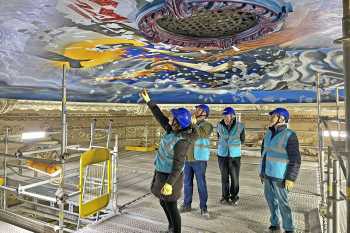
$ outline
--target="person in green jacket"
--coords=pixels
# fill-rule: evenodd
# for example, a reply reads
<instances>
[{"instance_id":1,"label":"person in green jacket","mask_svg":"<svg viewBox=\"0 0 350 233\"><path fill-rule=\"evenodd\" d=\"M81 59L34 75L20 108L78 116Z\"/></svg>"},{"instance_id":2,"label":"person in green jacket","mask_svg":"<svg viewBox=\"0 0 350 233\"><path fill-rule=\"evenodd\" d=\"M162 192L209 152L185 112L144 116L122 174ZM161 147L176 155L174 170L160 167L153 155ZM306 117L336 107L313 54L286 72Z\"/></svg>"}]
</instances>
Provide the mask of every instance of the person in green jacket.
<instances>
[{"instance_id":1,"label":"person in green jacket","mask_svg":"<svg viewBox=\"0 0 350 233\"><path fill-rule=\"evenodd\" d=\"M195 111L193 113L196 119L195 127L199 137L194 143L192 143L190 148L187 152L184 171L184 202L181 208L181 212L187 212L191 211L191 207L193 192L193 179L195 175L197 184L200 202L201 215L206 218L209 218L209 214L207 208L207 204L208 196L206 180L206 173L207 163L210 157L210 143L209 138L213 130L213 126L206 120L209 115L209 107L204 104L200 104L195 107Z\"/></svg>"}]
</instances>

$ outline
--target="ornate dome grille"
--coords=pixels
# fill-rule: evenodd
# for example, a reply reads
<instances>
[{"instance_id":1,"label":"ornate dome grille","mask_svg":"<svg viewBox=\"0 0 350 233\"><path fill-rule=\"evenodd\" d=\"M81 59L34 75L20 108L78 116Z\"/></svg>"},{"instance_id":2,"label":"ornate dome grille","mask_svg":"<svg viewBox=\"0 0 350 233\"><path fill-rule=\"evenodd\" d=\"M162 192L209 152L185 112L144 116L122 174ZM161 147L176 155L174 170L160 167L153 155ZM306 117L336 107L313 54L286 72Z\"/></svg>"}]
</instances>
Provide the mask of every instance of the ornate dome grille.
<instances>
[{"instance_id":1,"label":"ornate dome grille","mask_svg":"<svg viewBox=\"0 0 350 233\"><path fill-rule=\"evenodd\" d=\"M138 28L146 38L155 42L161 42L181 46L206 48L210 47L223 48L228 48L234 45L257 39L271 33L281 30L287 16L293 9L291 3L286 0L203 0L164 0L155 2L147 5L137 17Z\"/></svg>"},{"instance_id":2,"label":"ornate dome grille","mask_svg":"<svg viewBox=\"0 0 350 233\"><path fill-rule=\"evenodd\" d=\"M242 12L238 10L230 9L225 10L211 11L205 10L197 11L190 17L182 19L177 19L169 15L159 19L157 21L158 26L167 31L176 34L180 34L184 36L204 38L214 38L232 36L239 33L247 30L255 26L258 22L257 17L255 14L248 12Z\"/></svg>"}]
</instances>

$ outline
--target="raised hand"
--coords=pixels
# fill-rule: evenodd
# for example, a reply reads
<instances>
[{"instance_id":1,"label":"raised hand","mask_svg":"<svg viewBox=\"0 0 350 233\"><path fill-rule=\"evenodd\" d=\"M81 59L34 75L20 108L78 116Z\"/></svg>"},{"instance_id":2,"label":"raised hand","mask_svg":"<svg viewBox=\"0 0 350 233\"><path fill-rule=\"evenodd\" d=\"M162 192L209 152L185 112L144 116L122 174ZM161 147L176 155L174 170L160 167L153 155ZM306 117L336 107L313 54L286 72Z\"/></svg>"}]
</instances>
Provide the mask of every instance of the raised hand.
<instances>
[{"instance_id":1,"label":"raised hand","mask_svg":"<svg viewBox=\"0 0 350 233\"><path fill-rule=\"evenodd\" d=\"M144 100L146 103L150 102L150 99L147 89L144 88L139 94Z\"/></svg>"}]
</instances>

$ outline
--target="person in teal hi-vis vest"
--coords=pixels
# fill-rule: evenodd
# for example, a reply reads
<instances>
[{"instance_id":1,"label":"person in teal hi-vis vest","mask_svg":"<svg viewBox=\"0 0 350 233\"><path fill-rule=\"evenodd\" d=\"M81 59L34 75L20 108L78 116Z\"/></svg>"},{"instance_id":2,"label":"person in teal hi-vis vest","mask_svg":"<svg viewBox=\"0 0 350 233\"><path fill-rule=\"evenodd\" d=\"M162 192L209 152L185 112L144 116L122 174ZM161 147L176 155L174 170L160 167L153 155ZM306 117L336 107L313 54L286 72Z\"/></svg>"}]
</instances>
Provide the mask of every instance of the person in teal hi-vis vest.
<instances>
[{"instance_id":1,"label":"person in teal hi-vis vest","mask_svg":"<svg viewBox=\"0 0 350 233\"><path fill-rule=\"evenodd\" d=\"M165 116L157 105L151 101L146 89L144 89L140 94L156 119L161 125L165 131L165 133L162 137L156 154L154 163L155 167L155 171L151 185L151 191L160 201L160 203L167 217L169 225L167 230L161 232L166 233L181 233L181 217L177 205L177 201L181 196L183 184L183 175L184 163L187 151L192 143L192 141L197 139L195 131L192 127L192 121L191 112L184 108L176 108L170 110L171 114L169 118Z\"/></svg>"},{"instance_id":2,"label":"person in teal hi-vis vest","mask_svg":"<svg viewBox=\"0 0 350 233\"><path fill-rule=\"evenodd\" d=\"M210 142L209 138L213 130L213 126L206 120L208 117L210 112L209 107L205 104L196 105L193 115L196 119L196 123L194 126L199 135L197 140L193 143L188 151L187 156L185 163L184 174L184 201L181 208L181 212L187 212L192 210L191 208L193 192L193 179L195 175L197 183L198 191L200 202L201 215L205 218L209 218L209 213L207 209L207 205L208 195L206 179L206 170L208 161L210 157Z\"/></svg>"},{"instance_id":3,"label":"person in teal hi-vis vest","mask_svg":"<svg viewBox=\"0 0 350 233\"><path fill-rule=\"evenodd\" d=\"M266 130L263 141L261 151L262 157L259 172L261 181L264 185L264 192L267 203L271 213L270 220L271 225L266 232L280 232L280 224L279 215L281 215L283 228L286 233L293 233L294 231L292 212L288 202L288 193L293 187L298 175L301 163L301 159L298 139L294 131L288 128L287 124L289 121L289 112L284 108L276 108L268 114L271 116L270 123L270 127Z\"/></svg>"},{"instance_id":4,"label":"person in teal hi-vis vest","mask_svg":"<svg viewBox=\"0 0 350 233\"><path fill-rule=\"evenodd\" d=\"M221 174L222 190L222 197L219 203L226 204L230 204L237 205L239 198L239 178L241 162L241 146L245 140L245 128L243 124L237 120L235 111L232 107L228 107L223 110L224 119L220 121L217 125L217 131L218 139L217 150L218 162Z\"/></svg>"}]
</instances>

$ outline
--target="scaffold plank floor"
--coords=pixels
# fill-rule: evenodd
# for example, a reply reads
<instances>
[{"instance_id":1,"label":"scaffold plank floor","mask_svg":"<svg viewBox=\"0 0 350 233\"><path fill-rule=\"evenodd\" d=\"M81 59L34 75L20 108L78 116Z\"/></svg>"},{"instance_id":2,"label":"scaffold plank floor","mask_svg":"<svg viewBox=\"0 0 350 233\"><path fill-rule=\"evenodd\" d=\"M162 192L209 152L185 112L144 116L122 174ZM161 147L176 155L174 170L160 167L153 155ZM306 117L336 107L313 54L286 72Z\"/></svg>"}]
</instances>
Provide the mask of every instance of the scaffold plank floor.
<instances>
[{"instance_id":1,"label":"scaffold plank floor","mask_svg":"<svg viewBox=\"0 0 350 233\"><path fill-rule=\"evenodd\" d=\"M263 232L269 225L269 211L263 193L263 187L258 177L258 168L259 158L251 157L243 157L242 162L240 178L240 203L236 206L230 206L222 205L218 202L221 197L221 181L219 168L216 160L209 161L206 175L207 179L209 197L208 202L208 208L210 215L210 219L203 219L200 214L198 193L197 193L195 184L192 207L193 212L182 214L182 220L183 232L196 233L210 233L214 232L223 233L244 233ZM153 161L154 157L153 153L133 152L125 152L120 155L119 165L118 200L118 205L123 207L121 213L103 222L80 230L79 233L95 233L99 232L110 233L129 232L138 233L159 232L167 229L167 221L165 215L160 207L158 199L149 194L149 188L153 173ZM318 178L317 173L317 163L313 162L303 162L300 174L295 188L290 194L290 201L293 211L296 228L296 232L306 232L306 227L305 220L308 213L319 205L319 197L317 187ZM180 205L183 200L179 200Z\"/></svg>"},{"instance_id":2,"label":"scaffold plank floor","mask_svg":"<svg viewBox=\"0 0 350 233\"><path fill-rule=\"evenodd\" d=\"M2 221L0 221L0 232L3 233L32 233L32 231L29 231L13 225Z\"/></svg>"}]
</instances>

